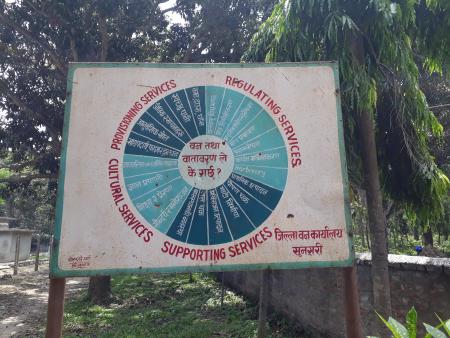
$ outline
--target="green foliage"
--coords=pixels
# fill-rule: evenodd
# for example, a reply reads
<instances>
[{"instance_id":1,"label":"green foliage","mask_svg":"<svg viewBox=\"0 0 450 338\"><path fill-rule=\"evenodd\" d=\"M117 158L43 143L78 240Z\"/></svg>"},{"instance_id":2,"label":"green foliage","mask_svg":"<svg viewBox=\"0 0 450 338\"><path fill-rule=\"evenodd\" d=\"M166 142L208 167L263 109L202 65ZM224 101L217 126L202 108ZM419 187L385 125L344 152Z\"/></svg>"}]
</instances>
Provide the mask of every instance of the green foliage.
<instances>
[{"instance_id":1,"label":"green foliage","mask_svg":"<svg viewBox=\"0 0 450 338\"><path fill-rule=\"evenodd\" d=\"M440 322L440 323L439 327L443 327L447 335L450 336L450 319L446 321L444 321L438 316L437 316Z\"/></svg>"},{"instance_id":2,"label":"green foliage","mask_svg":"<svg viewBox=\"0 0 450 338\"><path fill-rule=\"evenodd\" d=\"M381 315L377 313L379 317L392 333L394 338L416 338L417 322L417 314L414 307L407 313L407 328L390 316L387 322Z\"/></svg>"},{"instance_id":3,"label":"green foliage","mask_svg":"<svg viewBox=\"0 0 450 338\"><path fill-rule=\"evenodd\" d=\"M416 338L417 330L417 313L414 308L415 307L412 307L407 314L406 319L406 327L408 334L408 338Z\"/></svg>"},{"instance_id":4,"label":"green foliage","mask_svg":"<svg viewBox=\"0 0 450 338\"><path fill-rule=\"evenodd\" d=\"M4 115L0 120L0 157L12 156L11 163L33 162L29 165L40 173L56 176L58 169L66 90L67 63L72 62L174 62L223 62L238 61L257 27L272 9L273 3L269 0L228 0L224 1L206 0L178 0L169 12L184 18L185 24L171 24L159 5L167 1L128 0L93 1L85 0L62 1L46 0L8 1L0 0L0 112Z\"/></svg>"},{"instance_id":5,"label":"green foliage","mask_svg":"<svg viewBox=\"0 0 450 338\"><path fill-rule=\"evenodd\" d=\"M377 314L382 321L391 332L394 338L416 338L417 332L417 313L413 306L407 314L406 319L406 327L390 316L387 322L381 315L377 313ZM435 327L423 322L423 324L427 332L428 332L425 336L425 338L445 338L448 336L439 329L443 327L450 337L450 319L444 322L438 317L441 323Z\"/></svg>"},{"instance_id":6,"label":"green foliage","mask_svg":"<svg viewBox=\"0 0 450 338\"><path fill-rule=\"evenodd\" d=\"M17 186L7 194L14 212L13 216L18 219L15 223L22 227L32 229L41 234L52 234L55 214L54 213L54 207L56 200L56 190L48 187L48 182L44 180L34 180L28 184Z\"/></svg>"},{"instance_id":7,"label":"green foliage","mask_svg":"<svg viewBox=\"0 0 450 338\"><path fill-rule=\"evenodd\" d=\"M154 61L160 53L161 42L167 38L167 21L161 13L157 2L140 0L123 1L115 0L105 2L78 0L70 1L31 0L27 1L6 2L0 0L0 110L4 115L0 122L0 157L10 156L11 163L33 162L29 165L41 174L56 175L58 169L65 100L67 65L69 61Z\"/></svg>"},{"instance_id":8,"label":"green foliage","mask_svg":"<svg viewBox=\"0 0 450 338\"><path fill-rule=\"evenodd\" d=\"M3 197L20 200L14 206L18 208L17 215L21 225L50 229L52 216L45 221L39 215L50 214L46 208L53 205L60 156L66 87L67 67L68 62L224 62L238 61L259 24L273 8L273 0L177 0L172 8L163 11L160 5L168 1L122 0L98 1L82 0L60 1L50 0L0 1L0 168L11 168L7 186L0 184L0 204ZM37 178L52 180L48 187L48 201L44 201L41 186L46 184L41 181L36 186L28 182ZM185 19L183 24L172 24L165 13L170 13ZM0 183L7 177L0 173ZM32 223L32 212L38 219ZM28 208L23 207L29 202Z\"/></svg>"},{"instance_id":9,"label":"green foliage","mask_svg":"<svg viewBox=\"0 0 450 338\"><path fill-rule=\"evenodd\" d=\"M4 192L6 189L6 184L2 183L0 183L0 205L1 207L4 203L5 202L4 197ZM4 178L8 178L10 175L10 174L9 170L4 168L0 168L0 180Z\"/></svg>"},{"instance_id":10,"label":"green foliage","mask_svg":"<svg viewBox=\"0 0 450 338\"><path fill-rule=\"evenodd\" d=\"M353 184L359 186L362 182L359 141L356 116L362 111L371 111L377 126L377 148L384 191L399 204L416 213L422 220L439 218L443 211L443 199L447 194L450 184L449 180L435 164L428 142L430 135L441 136L444 130L428 107L425 97L419 87L418 77L417 54L428 69L446 69L449 60L450 40L448 33L450 29L450 13L447 0L423 0L394 2L386 0L341 0L337 1L323 0L282 0L276 5L272 14L255 35L249 48L243 57L243 61L320 61L337 60L339 64L341 88L350 178Z\"/></svg>"},{"instance_id":11,"label":"green foliage","mask_svg":"<svg viewBox=\"0 0 450 338\"><path fill-rule=\"evenodd\" d=\"M185 24L172 24L169 31L170 41L166 42L166 47L160 59L165 62L238 62L249 43L252 36L261 22L267 18L273 8L273 0L227 0L223 1L211 0L192 0L190 1L181 1L189 10L182 12L181 16L185 19Z\"/></svg>"},{"instance_id":12,"label":"green foliage","mask_svg":"<svg viewBox=\"0 0 450 338\"><path fill-rule=\"evenodd\" d=\"M432 338L430 337L437 338L447 338L447 337L443 332L436 328L428 324L424 323L425 328L428 333L425 337L428 338Z\"/></svg>"},{"instance_id":13,"label":"green foliage","mask_svg":"<svg viewBox=\"0 0 450 338\"><path fill-rule=\"evenodd\" d=\"M148 274L139 276L122 276L113 278L112 285L114 300L109 306L103 306L93 305L82 297L66 303L64 323L65 328L63 337L89 336L102 337L189 337L196 338L220 336L233 337L255 337L257 328L257 306L246 301L241 297L228 290L225 295L223 308L220 307L220 284L213 280L210 275L202 274L194 274L190 283L188 274ZM269 337L304 337L300 331L285 322L279 322L277 318L271 318L269 333Z\"/></svg>"}]
</instances>

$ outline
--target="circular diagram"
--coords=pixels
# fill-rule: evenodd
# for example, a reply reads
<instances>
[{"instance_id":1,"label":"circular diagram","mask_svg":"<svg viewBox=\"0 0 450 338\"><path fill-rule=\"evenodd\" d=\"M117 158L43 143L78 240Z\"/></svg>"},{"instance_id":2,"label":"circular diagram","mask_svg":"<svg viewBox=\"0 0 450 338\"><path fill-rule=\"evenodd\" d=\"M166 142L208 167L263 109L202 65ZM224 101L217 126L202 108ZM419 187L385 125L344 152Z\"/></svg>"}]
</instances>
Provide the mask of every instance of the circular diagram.
<instances>
[{"instance_id":1,"label":"circular diagram","mask_svg":"<svg viewBox=\"0 0 450 338\"><path fill-rule=\"evenodd\" d=\"M178 241L198 245L211 245L227 243L247 235L261 225L273 211L281 198L287 179L288 161L284 141L274 121L266 110L253 99L231 89L217 86L198 86L179 90L157 101L141 115L130 132L125 149L123 163L123 172L126 189L132 202L143 218L157 230Z\"/></svg>"}]
</instances>

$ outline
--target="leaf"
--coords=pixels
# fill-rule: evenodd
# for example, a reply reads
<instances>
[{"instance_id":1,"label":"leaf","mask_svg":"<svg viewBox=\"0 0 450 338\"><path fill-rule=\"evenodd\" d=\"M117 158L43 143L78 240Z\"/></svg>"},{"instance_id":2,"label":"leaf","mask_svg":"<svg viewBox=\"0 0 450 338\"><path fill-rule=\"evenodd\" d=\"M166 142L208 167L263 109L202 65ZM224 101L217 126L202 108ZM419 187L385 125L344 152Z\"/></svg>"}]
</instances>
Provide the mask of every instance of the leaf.
<instances>
[{"instance_id":1,"label":"leaf","mask_svg":"<svg viewBox=\"0 0 450 338\"><path fill-rule=\"evenodd\" d=\"M406 322L408 334L409 338L416 338L417 330L417 313L414 307L412 307L408 312L406 318Z\"/></svg>"},{"instance_id":2,"label":"leaf","mask_svg":"<svg viewBox=\"0 0 450 338\"><path fill-rule=\"evenodd\" d=\"M444 329L449 336L450 336L450 319L444 322L436 313L436 315L440 322L440 326L439 324L436 328L444 327Z\"/></svg>"},{"instance_id":3,"label":"leaf","mask_svg":"<svg viewBox=\"0 0 450 338\"><path fill-rule=\"evenodd\" d=\"M397 332L399 337L404 338L409 338L408 332L405 326L393 318L391 317L390 316L388 322L395 328Z\"/></svg>"},{"instance_id":4,"label":"leaf","mask_svg":"<svg viewBox=\"0 0 450 338\"><path fill-rule=\"evenodd\" d=\"M448 320L444 322L441 319L441 323L444 328L444 329L449 336L450 336L450 319L448 319Z\"/></svg>"},{"instance_id":5,"label":"leaf","mask_svg":"<svg viewBox=\"0 0 450 338\"><path fill-rule=\"evenodd\" d=\"M444 326L443 326L447 334L450 336L450 319L448 320L444 323Z\"/></svg>"},{"instance_id":6,"label":"leaf","mask_svg":"<svg viewBox=\"0 0 450 338\"><path fill-rule=\"evenodd\" d=\"M389 317L389 321L387 321L377 312L376 312L379 317L383 322L389 329L392 333L394 338L401 338L405 337L403 336L397 331L397 329L392 323L393 318Z\"/></svg>"},{"instance_id":7,"label":"leaf","mask_svg":"<svg viewBox=\"0 0 450 338\"><path fill-rule=\"evenodd\" d=\"M428 333L434 338L447 338L445 334L438 329L428 324L424 323L423 323Z\"/></svg>"}]
</instances>

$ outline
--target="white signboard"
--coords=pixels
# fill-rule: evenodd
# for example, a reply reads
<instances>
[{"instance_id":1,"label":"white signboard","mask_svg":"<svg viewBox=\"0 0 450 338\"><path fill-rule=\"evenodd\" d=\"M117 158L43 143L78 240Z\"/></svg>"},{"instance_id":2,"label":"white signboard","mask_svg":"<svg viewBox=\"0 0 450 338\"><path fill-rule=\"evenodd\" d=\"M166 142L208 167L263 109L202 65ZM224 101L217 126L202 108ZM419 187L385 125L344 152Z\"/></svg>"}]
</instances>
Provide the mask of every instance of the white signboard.
<instances>
[{"instance_id":1,"label":"white signboard","mask_svg":"<svg viewBox=\"0 0 450 338\"><path fill-rule=\"evenodd\" d=\"M196 65L74 63L70 68L58 197L55 248L51 266L51 276L94 275L127 272L162 271L209 271L351 265L353 261L352 246L348 236L350 223L337 68L335 63L248 64Z\"/></svg>"}]
</instances>

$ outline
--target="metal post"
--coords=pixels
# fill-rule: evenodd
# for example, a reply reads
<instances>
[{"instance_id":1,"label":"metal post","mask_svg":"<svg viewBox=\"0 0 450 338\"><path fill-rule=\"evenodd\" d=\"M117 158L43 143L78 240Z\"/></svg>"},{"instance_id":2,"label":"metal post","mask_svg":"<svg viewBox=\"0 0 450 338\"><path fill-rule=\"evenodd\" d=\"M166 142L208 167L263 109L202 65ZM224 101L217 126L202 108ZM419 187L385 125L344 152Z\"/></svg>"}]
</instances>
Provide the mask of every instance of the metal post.
<instances>
[{"instance_id":1,"label":"metal post","mask_svg":"<svg viewBox=\"0 0 450 338\"><path fill-rule=\"evenodd\" d=\"M47 320L46 333L45 338L60 338L62 334L63 321L64 305L65 278L50 278L49 295L48 299Z\"/></svg>"},{"instance_id":2,"label":"metal post","mask_svg":"<svg viewBox=\"0 0 450 338\"><path fill-rule=\"evenodd\" d=\"M359 300L357 280L356 270L356 266L352 266L343 268L343 276L344 286L343 291L346 324L347 338L359 338L363 337Z\"/></svg>"},{"instance_id":3,"label":"metal post","mask_svg":"<svg viewBox=\"0 0 450 338\"><path fill-rule=\"evenodd\" d=\"M267 335L267 324L266 326L267 318L269 292L270 270L266 269L261 271L261 282L259 300L259 308L258 327L257 338L265 338Z\"/></svg>"},{"instance_id":4,"label":"metal post","mask_svg":"<svg viewBox=\"0 0 450 338\"><path fill-rule=\"evenodd\" d=\"M14 267L13 274L16 275L18 274L19 254L20 256L20 235L18 234L16 238L15 255L14 263Z\"/></svg>"},{"instance_id":5,"label":"metal post","mask_svg":"<svg viewBox=\"0 0 450 338\"><path fill-rule=\"evenodd\" d=\"M41 237L38 233L37 238L37 246L36 251L35 264L34 271L38 271L39 265L40 246L41 241Z\"/></svg>"},{"instance_id":6,"label":"metal post","mask_svg":"<svg viewBox=\"0 0 450 338\"><path fill-rule=\"evenodd\" d=\"M224 285L224 280L225 272L222 272L221 281L221 308L223 308L224 300L224 292L225 294Z\"/></svg>"}]
</instances>

